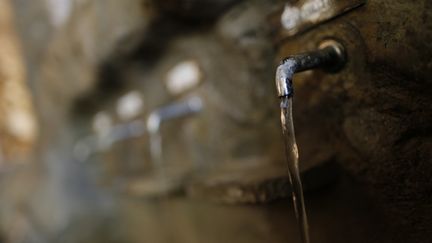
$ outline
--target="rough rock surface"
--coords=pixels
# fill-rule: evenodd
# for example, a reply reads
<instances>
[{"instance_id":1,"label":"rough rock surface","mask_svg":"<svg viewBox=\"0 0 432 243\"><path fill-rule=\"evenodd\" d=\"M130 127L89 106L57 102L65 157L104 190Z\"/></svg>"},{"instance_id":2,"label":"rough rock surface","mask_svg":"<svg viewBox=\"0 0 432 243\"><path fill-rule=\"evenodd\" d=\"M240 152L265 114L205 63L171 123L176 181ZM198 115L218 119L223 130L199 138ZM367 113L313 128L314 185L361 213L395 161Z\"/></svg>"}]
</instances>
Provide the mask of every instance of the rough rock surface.
<instances>
[{"instance_id":1,"label":"rough rock surface","mask_svg":"<svg viewBox=\"0 0 432 243\"><path fill-rule=\"evenodd\" d=\"M149 1L130 0L126 1L77 1L71 18L61 28L39 23L50 18L48 13L40 13L41 3L21 0L15 4L32 2L35 6L17 11L27 57L30 80L42 126L41 165L30 187L19 185L28 195L14 201L19 226L27 228L31 219L41 225L38 234L58 240L58 232L68 232L68 237L82 228L93 229L98 224L92 214L102 207L94 186L82 166L73 163L71 158L72 141L89 131L91 115L101 110L111 111L118 97L128 90L138 90L144 94L145 115L154 108L184 97L170 94L164 86L165 73L177 63L191 58L200 63L205 81L188 95L202 95L206 106L204 112L194 120L184 119L166 126L162 133L171 136L164 145L167 160L176 165L202 171L250 167L249 161L261 160L260 165L267 163L277 171L284 171L281 135L273 80L276 63L286 55L314 49L322 40L330 37L339 40L347 49L350 61L340 73L331 74L318 70L300 74L295 77L295 119L302 166L309 167L335 160L351 173L351 177L362 182L364 188L351 192L351 185L339 192L316 196L312 208L316 237L326 242L347 242L349 237L356 236L351 242L406 242L405 235L413 242L428 242L431 237L431 151L431 47L432 38L431 5L428 0L416 1L368 1L366 5L295 37L280 39L274 24L285 1L250 1L233 6L234 1L213 1L218 7L207 9L215 17L202 19L199 14L187 17L201 7L199 1L191 1L192 7L185 6L183 1L152 5ZM183 198L178 201L150 201L129 203L121 209L120 218L131 226L144 222L148 227L148 239L163 242L199 235L197 227L217 239L250 242L254 240L286 242L293 226L287 230L285 221L290 215L283 206L273 205L227 208L204 203L195 205ZM110 177L117 178L125 171L127 149L147 147L146 141L136 140L112 150L104 159L114 161L102 165L110 168ZM77 228L67 229L68 224L84 213L91 212L86 220L91 226L77 224ZM143 230L118 226L126 235L140 239ZM232 230L227 218L234 219L237 226ZM221 227L214 227L212 219L218 219ZM162 236L164 226L172 235ZM271 199L282 196L277 189ZM197 237L186 242L203 242ZM216 18L231 5L231 10ZM375 221L375 214L385 217ZM94 234L88 232L88 238L93 240ZM53 198L62 203L53 205ZM257 191L267 187L258 185ZM42 18L31 18L39 13ZM178 218L171 221L172 213ZM364 197L367 205L361 205Z\"/></svg>"},{"instance_id":2,"label":"rough rock surface","mask_svg":"<svg viewBox=\"0 0 432 243\"><path fill-rule=\"evenodd\" d=\"M317 145L334 152L337 160L367 185L368 190L379 201L381 206L393 223L399 224L401 231L406 231L411 237L411 241L422 242L429 241L431 234L431 195L432 183L428 176L432 173L432 146L431 142L432 120L431 92L432 88L431 77L432 35L430 23L430 10L432 6L429 1L410 2L400 1L368 1L366 5L348 14L320 26L304 34L286 41L281 46L281 56L299 51L311 49L324 38L330 37L341 41L347 48L349 60L344 70L336 74L327 74L319 71L298 76L296 83L297 91L295 99L296 120L299 133L300 148L304 153Z\"/></svg>"},{"instance_id":3,"label":"rough rock surface","mask_svg":"<svg viewBox=\"0 0 432 243\"><path fill-rule=\"evenodd\" d=\"M26 82L27 75L20 40L17 35L15 27L14 14L11 5L9 1L2 1L0 4L0 46L2 47L0 53L0 150L0 171L8 169L8 162L23 162L31 153L34 147L37 136L37 128L35 115L33 109L32 100Z\"/></svg>"}]
</instances>

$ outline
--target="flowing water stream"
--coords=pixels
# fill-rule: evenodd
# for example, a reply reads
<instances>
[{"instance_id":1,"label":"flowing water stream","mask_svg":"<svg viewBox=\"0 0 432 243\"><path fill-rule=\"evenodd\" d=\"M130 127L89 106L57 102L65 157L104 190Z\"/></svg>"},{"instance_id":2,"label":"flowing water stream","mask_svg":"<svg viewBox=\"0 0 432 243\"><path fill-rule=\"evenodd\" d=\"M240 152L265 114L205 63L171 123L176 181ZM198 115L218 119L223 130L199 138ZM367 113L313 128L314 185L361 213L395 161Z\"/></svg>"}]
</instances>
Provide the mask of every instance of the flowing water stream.
<instances>
[{"instance_id":1,"label":"flowing water stream","mask_svg":"<svg viewBox=\"0 0 432 243\"><path fill-rule=\"evenodd\" d=\"M159 129L152 131L148 131L149 135L150 149L150 158L153 165L153 169L157 172L163 177L165 173L164 171L164 167L162 159L162 139L161 134Z\"/></svg>"},{"instance_id":2,"label":"flowing water stream","mask_svg":"<svg viewBox=\"0 0 432 243\"><path fill-rule=\"evenodd\" d=\"M281 117L281 121L285 147L286 159L288 167L289 178L292 188L292 197L295 211L298 222L300 228L301 242L304 243L309 243L310 241L309 236L308 223L305 206L302 186L299 169L299 160L298 162L299 155L295 137L292 112L292 105L293 101L292 97L285 96L280 98Z\"/></svg>"}]
</instances>

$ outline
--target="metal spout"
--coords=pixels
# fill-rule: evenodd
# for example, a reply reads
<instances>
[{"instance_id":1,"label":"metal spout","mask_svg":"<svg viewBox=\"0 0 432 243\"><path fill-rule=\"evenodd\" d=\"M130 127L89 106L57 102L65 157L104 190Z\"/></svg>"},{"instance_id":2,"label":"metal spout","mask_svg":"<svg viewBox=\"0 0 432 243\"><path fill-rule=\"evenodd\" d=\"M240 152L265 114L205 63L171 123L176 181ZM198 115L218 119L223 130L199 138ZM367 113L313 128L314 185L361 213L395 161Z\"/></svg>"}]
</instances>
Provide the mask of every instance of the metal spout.
<instances>
[{"instance_id":1,"label":"metal spout","mask_svg":"<svg viewBox=\"0 0 432 243\"><path fill-rule=\"evenodd\" d=\"M200 112L203 108L203 102L201 98L197 96L193 96L184 101L174 103L158 108L151 112L146 121L138 120L120 124L113 126L107 133L102 136L98 135L90 135L81 139L75 144L73 153L77 161L84 162L92 155L97 152L103 152L109 150L113 144L132 138L141 137L147 133L150 137L159 136L160 125L164 122L178 118L189 116ZM160 137L158 140L160 144Z\"/></svg>"},{"instance_id":2,"label":"metal spout","mask_svg":"<svg viewBox=\"0 0 432 243\"><path fill-rule=\"evenodd\" d=\"M294 92L292 82L294 74L300 72L316 68L323 68L329 71L337 71L343 66L346 61L346 55L344 47L339 43L333 40L323 41L318 50L291 56L285 58L277 68L276 73L276 85L279 98L280 97L292 97Z\"/></svg>"},{"instance_id":3,"label":"metal spout","mask_svg":"<svg viewBox=\"0 0 432 243\"><path fill-rule=\"evenodd\" d=\"M151 112L147 119L146 124L147 130L150 134L158 131L162 122L173 119L187 116L195 114L201 111L203 107L203 103L200 97L194 96L182 102L170 104L166 106L161 107Z\"/></svg>"},{"instance_id":4,"label":"metal spout","mask_svg":"<svg viewBox=\"0 0 432 243\"><path fill-rule=\"evenodd\" d=\"M170 104L157 109L150 113L146 123L147 131L149 135L150 141L150 153L152 162L154 167L158 167L160 169L160 173L164 175L164 169L162 166L162 137L160 133L160 127L163 122L178 118L189 116L195 114L199 112L203 109L203 103L200 97L192 97L187 100L179 103Z\"/></svg>"}]
</instances>

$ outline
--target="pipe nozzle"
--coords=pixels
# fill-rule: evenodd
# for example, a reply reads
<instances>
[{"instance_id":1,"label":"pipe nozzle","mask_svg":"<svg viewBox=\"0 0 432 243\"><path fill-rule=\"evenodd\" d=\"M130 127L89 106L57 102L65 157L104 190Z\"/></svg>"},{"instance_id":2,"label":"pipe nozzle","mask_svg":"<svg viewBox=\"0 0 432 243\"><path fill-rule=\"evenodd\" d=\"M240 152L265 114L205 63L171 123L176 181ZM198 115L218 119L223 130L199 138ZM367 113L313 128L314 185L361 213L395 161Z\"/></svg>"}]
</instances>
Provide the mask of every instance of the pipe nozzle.
<instances>
[{"instance_id":1,"label":"pipe nozzle","mask_svg":"<svg viewBox=\"0 0 432 243\"><path fill-rule=\"evenodd\" d=\"M280 97L292 97L294 92L292 81L294 74L300 72L316 68L323 68L331 72L334 72L342 68L346 61L346 55L344 47L339 43L333 40L328 40L320 43L318 50L291 56L285 58L277 68L276 73L276 85L279 98Z\"/></svg>"}]
</instances>

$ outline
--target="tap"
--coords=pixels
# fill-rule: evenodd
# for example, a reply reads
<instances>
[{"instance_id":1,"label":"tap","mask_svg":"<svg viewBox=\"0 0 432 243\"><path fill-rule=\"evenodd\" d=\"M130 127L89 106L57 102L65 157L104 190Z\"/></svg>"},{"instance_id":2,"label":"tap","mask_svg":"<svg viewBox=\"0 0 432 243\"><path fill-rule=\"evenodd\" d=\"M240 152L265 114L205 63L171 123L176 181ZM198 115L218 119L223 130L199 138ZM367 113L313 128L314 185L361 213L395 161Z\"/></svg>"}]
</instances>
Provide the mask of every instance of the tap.
<instances>
[{"instance_id":1,"label":"tap","mask_svg":"<svg viewBox=\"0 0 432 243\"><path fill-rule=\"evenodd\" d=\"M145 133L145 123L139 120L135 120L130 122L114 125L106 134L92 134L78 140L75 144L73 150L74 158L80 162L84 162L88 160L93 154L97 153L101 153L109 150L112 146L114 144L128 139L142 137Z\"/></svg>"},{"instance_id":2,"label":"tap","mask_svg":"<svg viewBox=\"0 0 432 243\"><path fill-rule=\"evenodd\" d=\"M197 113L201 111L203 107L203 103L200 97L194 96L181 102L171 104L158 108L150 113L147 119L146 125L148 133L153 133L157 132L160 128L161 123L165 121L183 117Z\"/></svg>"},{"instance_id":3,"label":"tap","mask_svg":"<svg viewBox=\"0 0 432 243\"><path fill-rule=\"evenodd\" d=\"M323 42L322 42L317 50L295 55L289 56L283 60L277 68L276 73L276 85L279 98L280 97L292 97L294 93L292 82L294 74L300 72L316 68L323 68L329 71L336 71L342 68L347 59L344 47L339 43L333 40L328 40Z\"/></svg>"},{"instance_id":4,"label":"tap","mask_svg":"<svg viewBox=\"0 0 432 243\"><path fill-rule=\"evenodd\" d=\"M200 97L194 96L184 101L174 103L158 108L151 112L146 121L136 120L130 122L114 125L106 134L98 135L90 135L78 140L74 147L74 155L77 160L82 162L87 160L92 154L108 151L112 146L114 144L128 139L140 137L148 134L150 138L150 150L153 161L161 157L161 148L160 127L162 123L173 119L195 114L201 111L203 106L203 103Z\"/></svg>"},{"instance_id":5,"label":"tap","mask_svg":"<svg viewBox=\"0 0 432 243\"><path fill-rule=\"evenodd\" d=\"M160 132L160 127L163 122L177 118L179 118L195 114L201 111L203 107L203 103L201 98L195 96L190 98L185 101L178 103L170 104L159 108L150 113L147 120L146 125L147 131L150 137L150 154L152 162L154 167L158 167L163 173L162 162L162 138Z\"/></svg>"}]
</instances>

